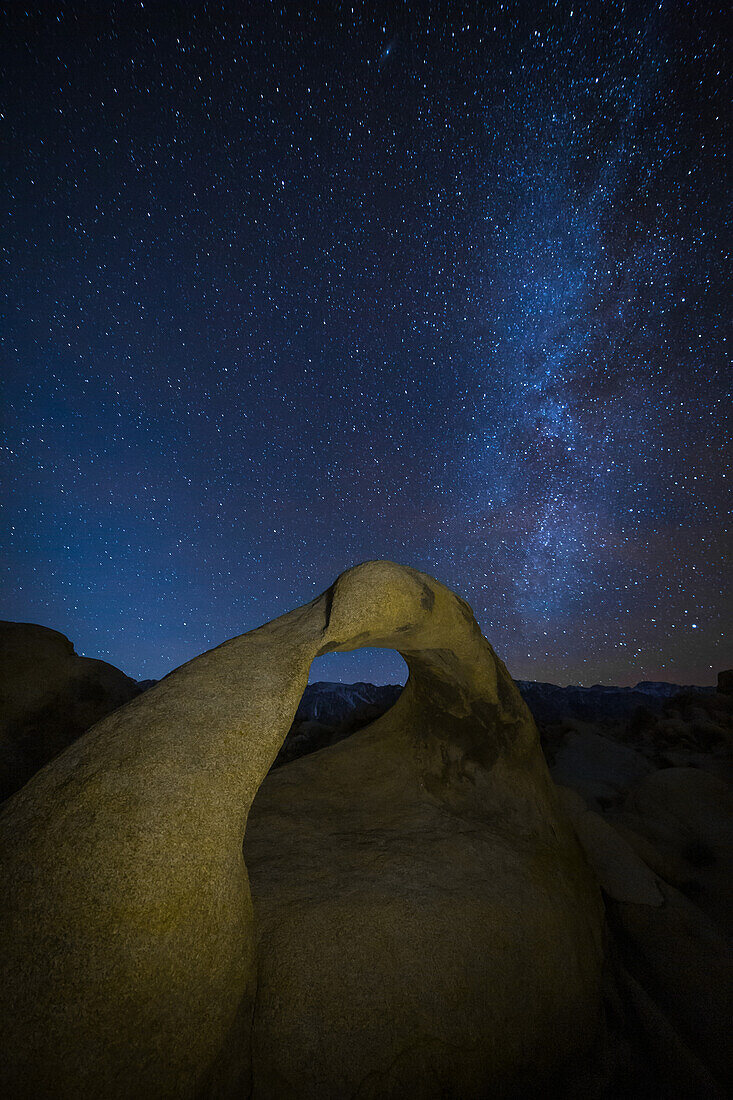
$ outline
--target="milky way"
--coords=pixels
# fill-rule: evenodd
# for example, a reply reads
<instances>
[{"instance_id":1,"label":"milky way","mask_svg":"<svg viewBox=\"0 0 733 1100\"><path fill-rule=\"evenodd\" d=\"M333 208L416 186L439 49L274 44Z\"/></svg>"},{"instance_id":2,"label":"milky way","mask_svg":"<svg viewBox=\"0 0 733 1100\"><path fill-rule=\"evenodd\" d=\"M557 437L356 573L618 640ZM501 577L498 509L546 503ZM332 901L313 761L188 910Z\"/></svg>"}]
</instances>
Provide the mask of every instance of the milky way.
<instances>
[{"instance_id":1,"label":"milky way","mask_svg":"<svg viewBox=\"0 0 733 1100\"><path fill-rule=\"evenodd\" d=\"M108 5L3 5L4 460L3 616L60 628L84 654L107 658L137 677L159 676L185 659L315 596L345 567L385 556L430 572L463 595L515 677L587 683L662 679L710 684L730 662L730 377L726 349L724 129L723 9L708 4L606 4ZM396 655L368 652L319 661L314 677L384 681L404 673Z\"/></svg>"}]
</instances>

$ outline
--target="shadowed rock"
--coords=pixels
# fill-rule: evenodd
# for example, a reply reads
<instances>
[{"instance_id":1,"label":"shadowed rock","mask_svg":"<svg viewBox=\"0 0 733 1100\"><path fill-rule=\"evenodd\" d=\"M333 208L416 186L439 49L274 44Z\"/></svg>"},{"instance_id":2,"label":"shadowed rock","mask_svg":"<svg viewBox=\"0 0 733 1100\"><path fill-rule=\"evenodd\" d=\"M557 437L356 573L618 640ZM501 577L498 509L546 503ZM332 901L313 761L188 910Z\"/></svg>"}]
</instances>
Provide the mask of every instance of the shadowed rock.
<instances>
[{"instance_id":1,"label":"shadowed rock","mask_svg":"<svg viewBox=\"0 0 733 1100\"><path fill-rule=\"evenodd\" d=\"M616 981L626 1003L625 1028L642 1040L637 1069L653 1064L653 1087L627 1090L637 1094L722 1098L731 1094L733 1071L729 1039L729 1023L733 1006L733 957L730 950L731 887L733 864L733 808L729 786L718 777L694 768L666 768L645 776L631 790L622 809L605 818L591 810L574 790L561 791L563 803L604 891Z\"/></svg>"},{"instance_id":2,"label":"shadowed rock","mask_svg":"<svg viewBox=\"0 0 733 1100\"><path fill-rule=\"evenodd\" d=\"M0 802L19 789L36 771L65 748L96 722L140 693L142 687L113 666L103 661L78 656L69 640L61 633L35 624L0 621Z\"/></svg>"},{"instance_id":3,"label":"shadowed rock","mask_svg":"<svg viewBox=\"0 0 733 1100\"><path fill-rule=\"evenodd\" d=\"M602 912L599 894L544 764L534 721L463 601L424 574L386 562L369 562L347 572L317 600L193 660L101 722L29 781L0 813L3 884L0 945L4 982L0 1094L16 1097L397 1097L457 1097L541 1092L593 1038L599 999ZM352 738L266 775L291 724L315 655L364 646L396 647L411 670L407 685L393 710ZM252 891L242 855L244 828Z\"/></svg>"}]
</instances>

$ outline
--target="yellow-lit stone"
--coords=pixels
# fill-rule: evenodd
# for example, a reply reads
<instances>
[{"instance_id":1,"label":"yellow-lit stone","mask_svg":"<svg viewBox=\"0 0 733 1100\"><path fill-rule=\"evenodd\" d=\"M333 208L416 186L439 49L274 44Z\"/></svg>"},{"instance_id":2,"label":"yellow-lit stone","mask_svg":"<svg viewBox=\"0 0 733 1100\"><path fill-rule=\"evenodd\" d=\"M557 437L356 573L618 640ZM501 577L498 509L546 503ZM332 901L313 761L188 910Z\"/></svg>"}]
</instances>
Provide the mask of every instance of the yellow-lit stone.
<instances>
[{"instance_id":1,"label":"yellow-lit stone","mask_svg":"<svg viewBox=\"0 0 733 1100\"><path fill-rule=\"evenodd\" d=\"M0 938L3 977L1 1094L14 1097L95 1098L295 1097L477 1097L540 1089L591 1039L598 1006L602 915L599 894L545 767L534 723L504 667L481 634L468 606L429 576L386 562L370 562L347 572L319 599L193 660L100 723L33 778L6 806L0 818L3 893ZM399 649L411 669L407 687L391 712L350 739L266 776L293 718L315 655L367 645ZM257 791L244 849L252 880L252 899L241 848L249 813Z\"/></svg>"}]
</instances>

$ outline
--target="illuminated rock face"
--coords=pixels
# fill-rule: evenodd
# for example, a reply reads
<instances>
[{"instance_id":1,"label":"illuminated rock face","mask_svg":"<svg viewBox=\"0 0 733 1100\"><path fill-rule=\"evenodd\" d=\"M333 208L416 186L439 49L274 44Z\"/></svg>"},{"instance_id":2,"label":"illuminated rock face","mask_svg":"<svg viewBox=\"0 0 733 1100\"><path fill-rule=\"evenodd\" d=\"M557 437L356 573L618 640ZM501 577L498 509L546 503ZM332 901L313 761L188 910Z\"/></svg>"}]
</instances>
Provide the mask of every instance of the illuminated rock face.
<instances>
[{"instance_id":1,"label":"illuminated rock face","mask_svg":"<svg viewBox=\"0 0 733 1100\"><path fill-rule=\"evenodd\" d=\"M429 576L387 562L370 562L346 572L319 599L195 659L101 722L33 778L7 805L0 819L3 882L8 884L0 924L5 1062L0 1069L0 1094L17 1097L203 1097L482 1096L541 1087L591 1037L599 999L602 912L599 894L549 779L532 718L506 671L481 634L468 606ZM395 708L351 739L266 775L292 721L315 655L364 646L398 648L410 668L409 681Z\"/></svg>"}]
</instances>

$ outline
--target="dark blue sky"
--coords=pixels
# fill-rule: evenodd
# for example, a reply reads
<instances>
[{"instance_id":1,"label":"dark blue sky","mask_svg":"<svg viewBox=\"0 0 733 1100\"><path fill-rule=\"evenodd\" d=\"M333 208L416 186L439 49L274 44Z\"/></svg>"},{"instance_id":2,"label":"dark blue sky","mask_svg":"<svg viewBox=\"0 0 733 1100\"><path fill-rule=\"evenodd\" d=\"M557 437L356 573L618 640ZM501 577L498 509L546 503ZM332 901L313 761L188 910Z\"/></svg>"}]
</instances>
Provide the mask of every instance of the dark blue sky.
<instances>
[{"instance_id":1,"label":"dark blue sky","mask_svg":"<svg viewBox=\"0 0 733 1100\"><path fill-rule=\"evenodd\" d=\"M587 683L664 679L709 684L730 663L730 379L726 348L723 134L730 89L724 84L723 5L678 3L145 4L2 4L3 536L1 616L59 628L87 655L107 658L135 677L157 677L197 653L312 598L348 565L383 556L426 570L469 599L485 632L516 677ZM404 667L397 656L366 652L317 662L314 678L394 680Z\"/></svg>"}]
</instances>

